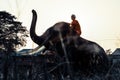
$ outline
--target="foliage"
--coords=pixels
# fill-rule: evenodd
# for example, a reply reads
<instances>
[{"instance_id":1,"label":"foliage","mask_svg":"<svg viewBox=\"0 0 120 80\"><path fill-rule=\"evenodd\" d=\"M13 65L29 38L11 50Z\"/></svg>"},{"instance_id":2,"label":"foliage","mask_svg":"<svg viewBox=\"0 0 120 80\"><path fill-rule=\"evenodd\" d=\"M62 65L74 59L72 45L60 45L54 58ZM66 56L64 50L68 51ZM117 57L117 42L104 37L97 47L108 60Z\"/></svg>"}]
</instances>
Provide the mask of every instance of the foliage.
<instances>
[{"instance_id":1,"label":"foliage","mask_svg":"<svg viewBox=\"0 0 120 80\"><path fill-rule=\"evenodd\" d=\"M5 11L0 11L0 49L8 51L9 50L16 50L18 47L25 46L26 42L26 37L28 37L28 32L25 26L22 26L22 23L18 21L16 21L16 17Z\"/></svg>"}]
</instances>

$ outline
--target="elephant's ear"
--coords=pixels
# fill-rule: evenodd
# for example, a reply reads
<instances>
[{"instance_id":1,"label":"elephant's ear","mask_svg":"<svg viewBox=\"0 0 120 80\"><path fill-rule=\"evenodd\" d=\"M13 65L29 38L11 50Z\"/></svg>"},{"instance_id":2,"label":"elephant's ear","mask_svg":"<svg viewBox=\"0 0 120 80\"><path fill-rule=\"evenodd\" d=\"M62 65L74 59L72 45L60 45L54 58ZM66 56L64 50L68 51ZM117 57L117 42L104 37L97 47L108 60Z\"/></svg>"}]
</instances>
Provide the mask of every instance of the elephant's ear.
<instances>
[{"instance_id":1,"label":"elephant's ear","mask_svg":"<svg viewBox=\"0 0 120 80\"><path fill-rule=\"evenodd\" d=\"M64 33L68 35L66 36L78 36L76 32L77 31L75 31L69 26L67 30L63 32L66 32Z\"/></svg>"}]
</instances>

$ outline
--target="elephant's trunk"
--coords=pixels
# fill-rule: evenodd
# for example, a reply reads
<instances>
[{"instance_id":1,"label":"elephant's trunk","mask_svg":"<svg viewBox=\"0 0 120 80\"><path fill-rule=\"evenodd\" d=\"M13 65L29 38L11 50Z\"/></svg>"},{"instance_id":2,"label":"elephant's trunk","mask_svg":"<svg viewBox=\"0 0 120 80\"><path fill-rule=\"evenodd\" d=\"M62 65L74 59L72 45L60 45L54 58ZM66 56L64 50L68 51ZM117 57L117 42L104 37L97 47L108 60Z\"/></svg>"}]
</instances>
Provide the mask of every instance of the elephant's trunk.
<instances>
[{"instance_id":1,"label":"elephant's trunk","mask_svg":"<svg viewBox=\"0 0 120 80\"><path fill-rule=\"evenodd\" d=\"M37 18L37 14L35 10L32 10L32 14L33 14L31 25L30 32L30 36L33 41L34 42L40 46L42 45L40 44L42 44L44 40L39 36L38 37L35 31L36 24Z\"/></svg>"}]
</instances>

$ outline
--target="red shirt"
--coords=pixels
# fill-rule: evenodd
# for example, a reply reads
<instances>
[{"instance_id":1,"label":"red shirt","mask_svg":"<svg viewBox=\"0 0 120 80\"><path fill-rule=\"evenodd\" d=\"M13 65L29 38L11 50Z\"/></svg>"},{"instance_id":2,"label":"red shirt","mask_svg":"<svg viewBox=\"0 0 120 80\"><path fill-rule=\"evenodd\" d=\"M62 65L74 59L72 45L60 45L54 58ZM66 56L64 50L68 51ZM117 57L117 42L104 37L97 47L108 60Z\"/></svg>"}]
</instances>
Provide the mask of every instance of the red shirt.
<instances>
[{"instance_id":1,"label":"red shirt","mask_svg":"<svg viewBox=\"0 0 120 80\"><path fill-rule=\"evenodd\" d=\"M71 23L71 27L79 34L77 35L81 35L81 28L79 22L77 20L73 20Z\"/></svg>"}]
</instances>

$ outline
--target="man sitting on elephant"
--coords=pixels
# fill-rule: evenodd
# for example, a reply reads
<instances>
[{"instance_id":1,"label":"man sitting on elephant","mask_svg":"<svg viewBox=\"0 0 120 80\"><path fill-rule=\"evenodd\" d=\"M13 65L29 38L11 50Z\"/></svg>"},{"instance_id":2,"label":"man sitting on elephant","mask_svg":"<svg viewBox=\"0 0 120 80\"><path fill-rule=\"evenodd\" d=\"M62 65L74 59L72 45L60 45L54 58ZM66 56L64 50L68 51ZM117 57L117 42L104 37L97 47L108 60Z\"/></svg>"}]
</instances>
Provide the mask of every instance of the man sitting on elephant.
<instances>
[{"instance_id":1,"label":"man sitting on elephant","mask_svg":"<svg viewBox=\"0 0 120 80\"><path fill-rule=\"evenodd\" d=\"M76 17L73 13L71 16L72 22L70 23L70 27L74 29L72 30L75 30L79 36L80 34L81 36L82 30L81 32L81 27L79 23L76 19Z\"/></svg>"}]
</instances>

